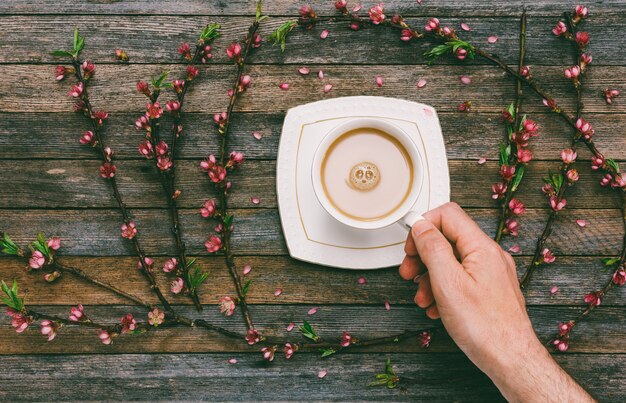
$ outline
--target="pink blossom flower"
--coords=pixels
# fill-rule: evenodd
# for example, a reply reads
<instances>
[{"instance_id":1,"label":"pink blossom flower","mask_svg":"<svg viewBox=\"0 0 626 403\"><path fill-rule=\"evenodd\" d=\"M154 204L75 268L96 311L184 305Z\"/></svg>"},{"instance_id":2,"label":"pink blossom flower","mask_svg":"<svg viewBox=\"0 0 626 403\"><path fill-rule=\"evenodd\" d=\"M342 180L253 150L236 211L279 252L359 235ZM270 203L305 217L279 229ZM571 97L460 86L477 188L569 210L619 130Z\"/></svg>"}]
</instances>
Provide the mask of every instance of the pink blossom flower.
<instances>
[{"instance_id":1,"label":"pink blossom flower","mask_svg":"<svg viewBox=\"0 0 626 403\"><path fill-rule=\"evenodd\" d=\"M229 296L225 296L219 299L220 312L225 316L232 316L235 310L236 306L235 301Z\"/></svg>"},{"instance_id":2,"label":"pink blossom flower","mask_svg":"<svg viewBox=\"0 0 626 403\"><path fill-rule=\"evenodd\" d=\"M148 84L144 81L141 81L141 80L137 82L136 87L137 91L149 97L150 96L150 92Z\"/></svg>"},{"instance_id":3,"label":"pink blossom flower","mask_svg":"<svg viewBox=\"0 0 626 403\"><path fill-rule=\"evenodd\" d=\"M156 144L155 149L156 147L156 155L159 156L164 156L168 151L168 146L166 142L162 140L160 142Z\"/></svg>"},{"instance_id":4,"label":"pink blossom flower","mask_svg":"<svg viewBox=\"0 0 626 403\"><path fill-rule=\"evenodd\" d=\"M148 312L148 323L153 326L157 327L163 323L165 318L165 313L161 311L158 308L154 308L152 311Z\"/></svg>"},{"instance_id":5,"label":"pink blossom flower","mask_svg":"<svg viewBox=\"0 0 626 403\"><path fill-rule=\"evenodd\" d=\"M99 338L103 344L108 345L110 345L112 342L112 336L108 331L101 329L99 331Z\"/></svg>"},{"instance_id":6,"label":"pink blossom flower","mask_svg":"<svg viewBox=\"0 0 626 403\"><path fill-rule=\"evenodd\" d=\"M143 156L147 158L151 158L153 154L153 148L151 142L148 140L144 140L146 141L141 142L138 147L139 153Z\"/></svg>"},{"instance_id":7,"label":"pink blossom flower","mask_svg":"<svg viewBox=\"0 0 626 403\"><path fill-rule=\"evenodd\" d=\"M185 80L184 80L177 79L172 82L173 88L174 89L176 93L182 93L183 89L185 85Z\"/></svg>"},{"instance_id":8,"label":"pink blossom flower","mask_svg":"<svg viewBox=\"0 0 626 403\"><path fill-rule=\"evenodd\" d=\"M209 253L215 253L221 249L222 245L222 240L219 236L213 235L211 235L209 239L205 243L205 247Z\"/></svg>"},{"instance_id":9,"label":"pink blossom flower","mask_svg":"<svg viewBox=\"0 0 626 403\"><path fill-rule=\"evenodd\" d=\"M588 45L589 41L589 37L588 33L583 31L576 32L575 39L580 49L583 49Z\"/></svg>"},{"instance_id":10,"label":"pink blossom flower","mask_svg":"<svg viewBox=\"0 0 626 403\"><path fill-rule=\"evenodd\" d=\"M450 27L446 26L443 26L441 29L441 34L447 38L454 39L456 36L455 30Z\"/></svg>"},{"instance_id":11,"label":"pink blossom flower","mask_svg":"<svg viewBox=\"0 0 626 403\"><path fill-rule=\"evenodd\" d=\"M166 110L170 112L177 111L180 109L180 102L179 102L175 100L168 100L166 104Z\"/></svg>"},{"instance_id":12,"label":"pink blossom flower","mask_svg":"<svg viewBox=\"0 0 626 403\"><path fill-rule=\"evenodd\" d=\"M43 253L38 250L35 250L32 254L29 260L29 267L32 269L39 269L43 267L46 263L46 258L43 254Z\"/></svg>"},{"instance_id":13,"label":"pink blossom flower","mask_svg":"<svg viewBox=\"0 0 626 403\"><path fill-rule=\"evenodd\" d=\"M569 322L561 323L558 326L559 335L562 336L567 336L570 332L574 325L574 323L570 321Z\"/></svg>"},{"instance_id":14,"label":"pink blossom flower","mask_svg":"<svg viewBox=\"0 0 626 403\"><path fill-rule=\"evenodd\" d=\"M108 113L105 111L99 110L95 110L92 115L91 117L95 120L98 125L102 125L104 120L106 120L108 117Z\"/></svg>"},{"instance_id":15,"label":"pink blossom flower","mask_svg":"<svg viewBox=\"0 0 626 403\"><path fill-rule=\"evenodd\" d=\"M577 170L573 168L574 169L571 169L566 172L566 176L568 180L569 183L573 183L578 181L579 179L579 174Z\"/></svg>"},{"instance_id":16,"label":"pink blossom flower","mask_svg":"<svg viewBox=\"0 0 626 403\"><path fill-rule=\"evenodd\" d=\"M340 345L344 348L348 347L357 340L353 339L349 332L343 332L341 338L341 340Z\"/></svg>"},{"instance_id":17,"label":"pink blossom flower","mask_svg":"<svg viewBox=\"0 0 626 403\"><path fill-rule=\"evenodd\" d=\"M276 346L272 346L270 347L264 347L261 349L263 356L265 360L270 362L274 360L276 350Z\"/></svg>"},{"instance_id":18,"label":"pink blossom flower","mask_svg":"<svg viewBox=\"0 0 626 403\"><path fill-rule=\"evenodd\" d=\"M59 250L59 249L61 246L61 238L60 238L57 236L53 236L46 241L46 243L50 249L55 250Z\"/></svg>"},{"instance_id":19,"label":"pink blossom flower","mask_svg":"<svg viewBox=\"0 0 626 403\"><path fill-rule=\"evenodd\" d=\"M496 200L504 198L507 189L507 185L505 183L499 182L500 183L493 184L492 187L492 199Z\"/></svg>"},{"instance_id":20,"label":"pink blossom flower","mask_svg":"<svg viewBox=\"0 0 626 403\"><path fill-rule=\"evenodd\" d=\"M135 124L135 128L138 130L142 130L151 131L151 128L149 120L149 115L145 114L136 119Z\"/></svg>"},{"instance_id":21,"label":"pink blossom flower","mask_svg":"<svg viewBox=\"0 0 626 403\"><path fill-rule=\"evenodd\" d=\"M21 313L12 310L10 316L12 316L11 324L17 333L21 333L25 331L33 321L33 319L31 316L27 316ZM8 309L6 313L9 313Z\"/></svg>"},{"instance_id":22,"label":"pink blossom flower","mask_svg":"<svg viewBox=\"0 0 626 403\"><path fill-rule=\"evenodd\" d=\"M591 63L593 59L591 55L587 53L583 53L580 57L579 61L579 65L581 69L581 71L584 71L585 70L587 65Z\"/></svg>"},{"instance_id":23,"label":"pink blossom flower","mask_svg":"<svg viewBox=\"0 0 626 403\"><path fill-rule=\"evenodd\" d=\"M603 167L604 163L604 159L601 157L592 156L591 158L592 164L592 170L597 170Z\"/></svg>"},{"instance_id":24,"label":"pink blossom flower","mask_svg":"<svg viewBox=\"0 0 626 403\"><path fill-rule=\"evenodd\" d=\"M248 88L251 86L251 76L249 75L243 75L240 79L237 89L239 93L243 92Z\"/></svg>"},{"instance_id":25,"label":"pink blossom flower","mask_svg":"<svg viewBox=\"0 0 626 403\"><path fill-rule=\"evenodd\" d=\"M610 105L611 104L613 103L613 99L619 96L620 95L620 91L616 89L610 89L606 88L604 91L604 95L606 103Z\"/></svg>"},{"instance_id":26,"label":"pink blossom flower","mask_svg":"<svg viewBox=\"0 0 626 403\"><path fill-rule=\"evenodd\" d=\"M137 324L132 314L128 313L121 318L120 322L122 326L121 333L123 334L129 332L131 332L137 329Z\"/></svg>"},{"instance_id":27,"label":"pink blossom flower","mask_svg":"<svg viewBox=\"0 0 626 403\"><path fill-rule=\"evenodd\" d=\"M182 278L178 277L177 279L171 282L170 287L170 291L174 294L179 294L183 291L184 287L184 283Z\"/></svg>"},{"instance_id":28,"label":"pink blossom flower","mask_svg":"<svg viewBox=\"0 0 626 403\"><path fill-rule=\"evenodd\" d=\"M405 42L407 42L411 40L414 36L414 32L409 29L402 29L400 39Z\"/></svg>"},{"instance_id":29,"label":"pink blossom flower","mask_svg":"<svg viewBox=\"0 0 626 403\"><path fill-rule=\"evenodd\" d=\"M253 345L259 342L260 340L260 335L258 331L254 329L249 329L245 338L249 345Z\"/></svg>"},{"instance_id":30,"label":"pink blossom flower","mask_svg":"<svg viewBox=\"0 0 626 403\"><path fill-rule=\"evenodd\" d=\"M595 132L590 123L585 120L581 118L580 118L576 120L575 126L578 131L580 135L582 135L585 140L587 140L591 139L591 138Z\"/></svg>"},{"instance_id":31,"label":"pink blossom flower","mask_svg":"<svg viewBox=\"0 0 626 403\"><path fill-rule=\"evenodd\" d=\"M188 60L192 60L191 48L189 44L190 43L183 43L178 47L178 52L183 58Z\"/></svg>"},{"instance_id":32,"label":"pink blossom flower","mask_svg":"<svg viewBox=\"0 0 626 403\"><path fill-rule=\"evenodd\" d=\"M237 63L239 59L240 61L241 55L241 50L242 50L241 46L237 43L233 43L227 48L226 52L229 58L235 60Z\"/></svg>"},{"instance_id":33,"label":"pink blossom flower","mask_svg":"<svg viewBox=\"0 0 626 403\"><path fill-rule=\"evenodd\" d=\"M81 82L76 85L72 85L70 90L68 91L68 95L72 97L77 98L81 96L83 92L83 83Z\"/></svg>"},{"instance_id":34,"label":"pink blossom flower","mask_svg":"<svg viewBox=\"0 0 626 403\"><path fill-rule=\"evenodd\" d=\"M302 5L298 10L300 15L303 20L315 19L317 17L315 12L314 11L311 6L307 5Z\"/></svg>"},{"instance_id":35,"label":"pink blossom flower","mask_svg":"<svg viewBox=\"0 0 626 403\"><path fill-rule=\"evenodd\" d=\"M626 272L624 268L625 267L620 267L619 269L615 271L612 277L612 280L615 285L620 286L624 286L626 283Z\"/></svg>"},{"instance_id":36,"label":"pink blossom flower","mask_svg":"<svg viewBox=\"0 0 626 403\"><path fill-rule=\"evenodd\" d=\"M223 182L225 178L227 173L225 168L221 166L217 165L213 167L208 171L208 173L209 179L214 183L218 183Z\"/></svg>"},{"instance_id":37,"label":"pink blossom flower","mask_svg":"<svg viewBox=\"0 0 626 403\"><path fill-rule=\"evenodd\" d=\"M581 72L580 66L576 65L565 69L564 72L565 77L574 81L577 81L579 76Z\"/></svg>"},{"instance_id":38,"label":"pink blossom flower","mask_svg":"<svg viewBox=\"0 0 626 403\"><path fill-rule=\"evenodd\" d=\"M429 331L424 331L420 333L420 346L423 348L428 348L430 344L432 337Z\"/></svg>"},{"instance_id":39,"label":"pink blossom flower","mask_svg":"<svg viewBox=\"0 0 626 403\"><path fill-rule=\"evenodd\" d=\"M215 199L209 199L211 200L206 200L200 210L201 216L205 218L211 217L215 216L217 212L216 203Z\"/></svg>"},{"instance_id":40,"label":"pink blossom flower","mask_svg":"<svg viewBox=\"0 0 626 403\"><path fill-rule=\"evenodd\" d=\"M146 107L147 112L146 114L149 119L156 119L160 118L164 110L160 107L160 103L157 101L152 104L147 102Z\"/></svg>"},{"instance_id":41,"label":"pink blossom flower","mask_svg":"<svg viewBox=\"0 0 626 403\"><path fill-rule=\"evenodd\" d=\"M227 166L232 167L236 167L234 166L241 165L244 161L244 154L240 152L234 151L233 150L230 154L229 161L227 165Z\"/></svg>"},{"instance_id":42,"label":"pink blossom flower","mask_svg":"<svg viewBox=\"0 0 626 403\"><path fill-rule=\"evenodd\" d=\"M85 131L79 141L80 141L81 144L94 146L95 145L95 141L94 134L92 131Z\"/></svg>"},{"instance_id":43,"label":"pink blossom flower","mask_svg":"<svg viewBox=\"0 0 626 403\"><path fill-rule=\"evenodd\" d=\"M284 351L285 357L286 359L290 359L293 356L297 349L297 346L290 343L286 343L284 347Z\"/></svg>"},{"instance_id":44,"label":"pink blossom flower","mask_svg":"<svg viewBox=\"0 0 626 403\"><path fill-rule=\"evenodd\" d=\"M555 349L561 352L565 352L568 348L569 347L568 343L564 340L559 339L555 339L552 343Z\"/></svg>"},{"instance_id":45,"label":"pink blossom flower","mask_svg":"<svg viewBox=\"0 0 626 403\"><path fill-rule=\"evenodd\" d=\"M434 31L437 32L439 31L439 20L436 18L429 18L426 23L425 27L425 31L428 32Z\"/></svg>"},{"instance_id":46,"label":"pink blossom flower","mask_svg":"<svg viewBox=\"0 0 626 403\"><path fill-rule=\"evenodd\" d=\"M567 32L567 27L565 23L561 21L559 21L556 26L552 29L552 33L556 36L561 36Z\"/></svg>"},{"instance_id":47,"label":"pink blossom flower","mask_svg":"<svg viewBox=\"0 0 626 403\"><path fill-rule=\"evenodd\" d=\"M575 161L577 157L577 152L570 148L569 149L565 149L561 151L561 157L563 162L567 164L571 164Z\"/></svg>"},{"instance_id":48,"label":"pink blossom flower","mask_svg":"<svg viewBox=\"0 0 626 403\"><path fill-rule=\"evenodd\" d=\"M506 164L502 164L500 168L500 174L505 181L507 182L511 180L515 174L516 169L515 166L508 165Z\"/></svg>"},{"instance_id":49,"label":"pink blossom flower","mask_svg":"<svg viewBox=\"0 0 626 403\"><path fill-rule=\"evenodd\" d=\"M87 80L91 78L95 73L95 64L89 61L85 61L82 63L83 77L86 81Z\"/></svg>"},{"instance_id":50,"label":"pink blossom flower","mask_svg":"<svg viewBox=\"0 0 626 403\"><path fill-rule=\"evenodd\" d=\"M79 304L75 307L71 307L70 312L69 319L70 321L79 322L88 320L87 316L84 312L84 308L82 304Z\"/></svg>"},{"instance_id":51,"label":"pink blossom flower","mask_svg":"<svg viewBox=\"0 0 626 403\"><path fill-rule=\"evenodd\" d=\"M550 204L551 208L555 211L561 211L567 204L567 202L565 198L560 198L559 200L556 196L552 196L550 199Z\"/></svg>"},{"instance_id":52,"label":"pink blossom flower","mask_svg":"<svg viewBox=\"0 0 626 403\"><path fill-rule=\"evenodd\" d=\"M164 264L163 270L165 273L169 273L172 272L177 269L178 265L178 262L176 258L169 258Z\"/></svg>"},{"instance_id":53,"label":"pink blossom flower","mask_svg":"<svg viewBox=\"0 0 626 403\"><path fill-rule=\"evenodd\" d=\"M40 330L42 334L42 335L47 336L47 341L51 341L56 337L57 333L58 330L60 326L56 323L50 320L44 319L40 324Z\"/></svg>"},{"instance_id":54,"label":"pink blossom flower","mask_svg":"<svg viewBox=\"0 0 626 403\"><path fill-rule=\"evenodd\" d=\"M523 122L522 127L523 125L523 130L529 133L530 133L531 137L535 136L539 129L539 125L534 121L530 119L527 119Z\"/></svg>"},{"instance_id":55,"label":"pink blossom flower","mask_svg":"<svg viewBox=\"0 0 626 403\"><path fill-rule=\"evenodd\" d=\"M525 205L519 200L515 198L512 198L509 202L509 210L515 215L521 215L525 213L526 209Z\"/></svg>"},{"instance_id":56,"label":"pink blossom flower","mask_svg":"<svg viewBox=\"0 0 626 403\"><path fill-rule=\"evenodd\" d=\"M512 139L517 145L520 150L523 147L527 147L529 144L530 137L530 133L524 130L520 132L516 132L512 133Z\"/></svg>"},{"instance_id":57,"label":"pink blossom flower","mask_svg":"<svg viewBox=\"0 0 626 403\"><path fill-rule=\"evenodd\" d=\"M165 171L171 168L172 166L172 162L170 158L166 156L167 157L158 157L157 160L157 166L161 171Z\"/></svg>"},{"instance_id":58,"label":"pink blossom flower","mask_svg":"<svg viewBox=\"0 0 626 403\"><path fill-rule=\"evenodd\" d=\"M199 69L193 66L188 66L186 70L187 76L186 75L187 81L192 81L199 73Z\"/></svg>"},{"instance_id":59,"label":"pink blossom flower","mask_svg":"<svg viewBox=\"0 0 626 403\"><path fill-rule=\"evenodd\" d=\"M73 69L69 69L63 66L59 66L61 65L55 67L55 73L54 73L56 81L60 81L62 80L73 71Z\"/></svg>"},{"instance_id":60,"label":"pink blossom flower","mask_svg":"<svg viewBox=\"0 0 626 403\"><path fill-rule=\"evenodd\" d=\"M590 305L599 306L601 303L601 298L603 297L603 293L600 291L595 291L587 294L584 299L584 302Z\"/></svg>"},{"instance_id":61,"label":"pink blossom flower","mask_svg":"<svg viewBox=\"0 0 626 403\"><path fill-rule=\"evenodd\" d=\"M131 221L127 223L123 223L120 228L121 230L121 236L124 238L128 239L132 239L136 236L137 232L136 226L134 222L135 221Z\"/></svg>"},{"instance_id":62,"label":"pink blossom flower","mask_svg":"<svg viewBox=\"0 0 626 403\"><path fill-rule=\"evenodd\" d=\"M215 114L213 117L213 119L216 125L220 126L224 126L228 118L228 116L227 112L220 112L222 113Z\"/></svg>"},{"instance_id":63,"label":"pink blossom flower","mask_svg":"<svg viewBox=\"0 0 626 403\"><path fill-rule=\"evenodd\" d=\"M520 68L520 72L519 72L522 77L529 78L531 75L530 71L530 67L528 66L523 66Z\"/></svg>"},{"instance_id":64,"label":"pink blossom flower","mask_svg":"<svg viewBox=\"0 0 626 403\"><path fill-rule=\"evenodd\" d=\"M253 36L251 44L253 48L258 48L260 47L262 42L262 38L260 34L256 33Z\"/></svg>"},{"instance_id":65,"label":"pink blossom flower","mask_svg":"<svg viewBox=\"0 0 626 403\"><path fill-rule=\"evenodd\" d=\"M512 236L517 236L518 234L519 228L519 224L517 220L512 218L507 218L504 223L505 227L503 231L504 234L509 234Z\"/></svg>"},{"instance_id":66,"label":"pink blossom flower","mask_svg":"<svg viewBox=\"0 0 626 403\"><path fill-rule=\"evenodd\" d=\"M335 8L343 13L347 13L347 0L337 0L335 3Z\"/></svg>"},{"instance_id":67,"label":"pink blossom flower","mask_svg":"<svg viewBox=\"0 0 626 403\"><path fill-rule=\"evenodd\" d=\"M544 248L542 252L542 259L543 263L547 263L548 264L553 263L556 259L556 258L553 254L548 248Z\"/></svg>"},{"instance_id":68,"label":"pink blossom flower","mask_svg":"<svg viewBox=\"0 0 626 403\"><path fill-rule=\"evenodd\" d=\"M533 155L531 151L527 149L523 149L521 148L517 150L517 157L519 162L522 163L527 163L532 160Z\"/></svg>"},{"instance_id":69,"label":"pink blossom flower","mask_svg":"<svg viewBox=\"0 0 626 403\"><path fill-rule=\"evenodd\" d=\"M384 6L382 2L377 3L379 4L370 7L368 11L370 20L373 24L378 25L385 21Z\"/></svg>"},{"instance_id":70,"label":"pink blossom flower","mask_svg":"<svg viewBox=\"0 0 626 403\"><path fill-rule=\"evenodd\" d=\"M575 16L574 18L577 23L580 19L584 19L588 17L588 8L583 6L584 5L577 5L575 8Z\"/></svg>"}]
</instances>

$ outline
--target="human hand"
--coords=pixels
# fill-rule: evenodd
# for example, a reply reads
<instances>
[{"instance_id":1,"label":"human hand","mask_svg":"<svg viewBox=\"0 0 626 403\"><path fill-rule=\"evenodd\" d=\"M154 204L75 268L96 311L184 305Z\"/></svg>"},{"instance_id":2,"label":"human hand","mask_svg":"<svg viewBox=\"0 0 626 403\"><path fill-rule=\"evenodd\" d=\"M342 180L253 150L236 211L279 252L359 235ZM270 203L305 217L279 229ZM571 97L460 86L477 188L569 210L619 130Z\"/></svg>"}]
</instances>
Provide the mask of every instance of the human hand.
<instances>
[{"instance_id":1,"label":"human hand","mask_svg":"<svg viewBox=\"0 0 626 403\"><path fill-rule=\"evenodd\" d=\"M415 298L416 304L426 310L426 315L433 319L440 318L449 334L462 351L484 372L492 379L509 400L529 398L524 392L530 393L538 388L537 384L559 373L561 384L572 389L571 383L589 397L552 359L536 337L525 308L525 301L519 287L514 259L483 232L473 220L456 204L449 203L423 214L425 219L414 224L408 236L405 247L406 256L400 267L400 275L407 280L417 279L418 289ZM550 383L551 394L558 388Z\"/></svg>"}]
</instances>

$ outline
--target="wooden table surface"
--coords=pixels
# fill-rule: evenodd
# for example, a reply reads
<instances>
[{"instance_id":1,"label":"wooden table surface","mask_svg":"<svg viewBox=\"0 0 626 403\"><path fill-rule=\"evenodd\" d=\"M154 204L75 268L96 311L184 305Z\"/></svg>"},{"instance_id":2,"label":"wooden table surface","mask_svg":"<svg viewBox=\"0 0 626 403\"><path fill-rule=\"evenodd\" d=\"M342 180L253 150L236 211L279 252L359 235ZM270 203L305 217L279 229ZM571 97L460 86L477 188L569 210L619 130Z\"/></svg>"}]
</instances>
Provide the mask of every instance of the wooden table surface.
<instances>
[{"instance_id":1,"label":"wooden table surface","mask_svg":"<svg viewBox=\"0 0 626 403\"><path fill-rule=\"evenodd\" d=\"M155 174L135 150L143 135L133 129L133 120L143 112L144 100L134 90L135 82L169 69L178 76L184 70L176 50L181 41L192 41L206 22L222 23L224 36L215 42L214 58L187 96L186 135L181 145L178 178L184 235L189 250L211 274L201 291L204 318L242 332L246 329L239 313L227 319L218 314L217 299L235 292L222 257L209 257L202 245L212 227L198 216L198 207L212 194L197 166L200 159L218 149L211 116L227 107L225 94L234 77L234 68L226 58L224 47L243 36L254 15L254 1L154 0L83 1L71 0L16 0L0 2L0 228L24 245L40 231L63 238L62 260L156 303L139 271L130 245L119 236L119 213L107 183L99 177L95 154L77 141L87 122L72 112L66 86L54 81L52 49L69 47L74 25L88 38L84 55L98 64L91 94L94 104L111 112L104 134L118 156L118 179L122 194L143 231L145 251L161 263L175 251L168 229L168 213ZM322 336L335 337L346 329L359 337L375 337L433 325L412 302L415 286L400 279L395 268L368 272L336 270L298 262L289 258L280 227L275 185L275 161L284 111L302 103L333 97L357 95L389 96L428 103L439 110L450 165L452 196L491 235L496 229L496 212L489 186L497 180L497 149L504 132L498 113L514 99L514 83L497 69L479 60L462 64L446 58L429 67L422 55L427 44L404 44L388 29L347 30L343 24L333 23L327 40L319 40L321 28L293 33L285 53L266 44L254 52L249 69L254 84L237 105L233 121L231 146L249 157L236 177L231 200L238 226L233 239L238 268L251 264L253 284L248 297L254 322L267 335L286 335L286 324L309 319ZM66 328L49 344L35 327L18 336L4 315L0 321L0 400L34 399L403 400L487 401L502 398L491 382L465 358L446 335L436 335L429 350L421 349L416 341L356 350L321 360L317 354L298 354L289 362L280 357L266 366L256 348L202 330L170 329L116 340L111 346L102 346L93 330ZM576 186L548 244L558 256L555 263L536 272L526 293L529 313L540 338L549 339L559 322L574 317L581 308L584 293L605 283L611 274L602 270L600 258L619 254L622 232L617 196L598 185L599 175L589 169L589 153L581 150L580 183ZM593 58L584 93L585 115L596 127L598 146L614 159L626 160L626 97L608 107L600 94L606 86L626 91L626 53L622 51L626 1L587 1L592 17L584 26L590 33ZM626 368L626 291L622 288L613 290L603 303L574 333L570 351L554 356L591 394L604 401L626 401L623 375ZM521 4L482 0L425 0L421 7L415 1L389 0L385 5L422 24L431 15L456 28L463 20L473 28L463 36L516 65ZM570 130L558 117L548 114L536 95L525 92L523 109L543 126L531 148L536 158L529 166L519 196L528 206L519 237L503 241L504 249L519 243L518 270L526 266L547 216L546 201L540 190L543 175L558 168L559 151L569 143ZM0 279L18 279L31 306L43 311L66 315L70 306L82 302L90 315L115 324L126 311L144 318L145 310L127 306L125 300L68 277L47 286L39 275L25 274L21 260L1 258ZM576 1L528 2L528 61L537 80L573 111L574 95L561 70L573 63L570 46L553 37L550 30L563 11L573 9ZM268 1L264 10L273 17L261 25L264 38L298 9L299 1ZM405 382L397 390L365 387L383 367L388 356ZM326 72L325 82L296 74L301 65ZM116 47L126 50L132 60L129 65L114 64L112 54ZM311 1L319 14L334 14L331 1ZM181 312L195 315L187 297L175 298ZM471 99L473 113L457 113L457 104ZM458 75L470 75L471 85L461 85ZM574 224L579 217L590 221L585 229ZM250 136L255 129L264 132L261 142ZM333 91L324 95L322 83L333 83ZM374 75L385 77L381 89L374 84ZM279 91L280 82L291 82L290 91ZM320 307L314 317L305 315L312 306ZM420 78L428 80L425 88L415 89ZM489 35L500 37L496 44L486 43ZM272 295L278 286L285 290L279 298ZM323 380L316 375L323 368L329 372ZM260 205L250 203L251 196L261 197ZM361 275L368 279L366 286L356 283ZM549 296L553 284L561 291ZM490 160L478 166L480 156ZM235 356L237 365L226 362Z\"/></svg>"}]
</instances>

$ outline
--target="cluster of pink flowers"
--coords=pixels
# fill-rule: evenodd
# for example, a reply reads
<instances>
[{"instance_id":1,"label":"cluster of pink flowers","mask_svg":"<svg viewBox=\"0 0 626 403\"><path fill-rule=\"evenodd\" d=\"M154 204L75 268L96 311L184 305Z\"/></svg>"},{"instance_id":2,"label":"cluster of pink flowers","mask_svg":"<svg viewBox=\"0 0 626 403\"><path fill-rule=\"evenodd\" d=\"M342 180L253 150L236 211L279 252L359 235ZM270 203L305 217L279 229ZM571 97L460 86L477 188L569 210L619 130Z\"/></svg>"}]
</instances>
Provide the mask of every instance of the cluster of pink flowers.
<instances>
[{"instance_id":1,"label":"cluster of pink flowers","mask_svg":"<svg viewBox=\"0 0 626 403\"><path fill-rule=\"evenodd\" d=\"M29 260L29 264L28 269L38 270L48 265L53 261L56 251L60 248L61 244L61 239L58 237L52 237L44 241L46 245L41 245L38 243L33 243L33 251Z\"/></svg>"},{"instance_id":2,"label":"cluster of pink flowers","mask_svg":"<svg viewBox=\"0 0 626 403\"><path fill-rule=\"evenodd\" d=\"M307 29L312 29L315 24L317 20L317 15L311 6L307 5L302 5L298 10L300 17L299 24L303 26Z\"/></svg>"},{"instance_id":3,"label":"cluster of pink flowers","mask_svg":"<svg viewBox=\"0 0 626 403\"><path fill-rule=\"evenodd\" d=\"M422 348L427 348L431 345L430 344L432 337L431 333L427 331L424 331L420 333L420 344Z\"/></svg>"},{"instance_id":4,"label":"cluster of pink flowers","mask_svg":"<svg viewBox=\"0 0 626 403\"><path fill-rule=\"evenodd\" d=\"M11 319L11 326L15 329L17 333L21 333L25 331L33 321L33 318L21 312L19 312L11 308L7 308L6 313Z\"/></svg>"},{"instance_id":5,"label":"cluster of pink flowers","mask_svg":"<svg viewBox=\"0 0 626 403\"><path fill-rule=\"evenodd\" d=\"M122 327L121 332L122 334L135 331L137 328L137 323L132 314L128 313L121 318L120 322Z\"/></svg>"},{"instance_id":6,"label":"cluster of pink flowers","mask_svg":"<svg viewBox=\"0 0 626 403\"><path fill-rule=\"evenodd\" d=\"M613 99L619 96L620 95L620 91L616 89L611 89L607 88L603 91L603 95L607 104L611 105L613 103Z\"/></svg>"},{"instance_id":7,"label":"cluster of pink flowers","mask_svg":"<svg viewBox=\"0 0 626 403\"><path fill-rule=\"evenodd\" d=\"M89 321L89 319L85 313L84 312L84 308L82 304L78 304L76 307L72 307L70 310L69 320L75 322L80 322Z\"/></svg>"},{"instance_id":8,"label":"cluster of pink flowers","mask_svg":"<svg viewBox=\"0 0 626 403\"><path fill-rule=\"evenodd\" d=\"M212 52L211 54L212 49L211 45L207 44L197 50L200 52L199 57L202 63L205 64L208 60L212 58ZM183 58L191 62L193 59L193 57L189 43L183 43L178 47L178 52L181 56Z\"/></svg>"},{"instance_id":9,"label":"cluster of pink flowers","mask_svg":"<svg viewBox=\"0 0 626 403\"><path fill-rule=\"evenodd\" d=\"M571 322L562 323L558 325L558 335L553 341L552 339L552 344L555 349L560 352L565 352L569 347L569 335L575 323Z\"/></svg>"}]
</instances>

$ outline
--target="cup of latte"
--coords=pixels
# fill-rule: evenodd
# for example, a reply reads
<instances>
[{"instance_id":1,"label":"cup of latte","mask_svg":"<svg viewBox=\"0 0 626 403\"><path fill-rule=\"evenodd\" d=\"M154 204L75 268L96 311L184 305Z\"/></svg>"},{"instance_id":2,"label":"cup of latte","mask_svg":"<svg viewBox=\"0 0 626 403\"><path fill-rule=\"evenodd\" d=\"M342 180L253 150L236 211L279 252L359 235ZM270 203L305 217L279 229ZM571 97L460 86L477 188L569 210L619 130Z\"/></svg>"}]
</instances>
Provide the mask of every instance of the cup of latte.
<instances>
[{"instance_id":1,"label":"cup of latte","mask_svg":"<svg viewBox=\"0 0 626 403\"><path fill-rule=\"evenodd\" d=\"M312 166L312 181L316 196L323 207L334 218L344 224L358 229L379 229L398 222L410 228L421 217L419 212L411 211L421 192L423 180L423 162L418 148L410 136L399 127L385 120L369 118L357 118L339 125L333 129L323 138L314 155Z\"/></svg>"}]
</instances>

